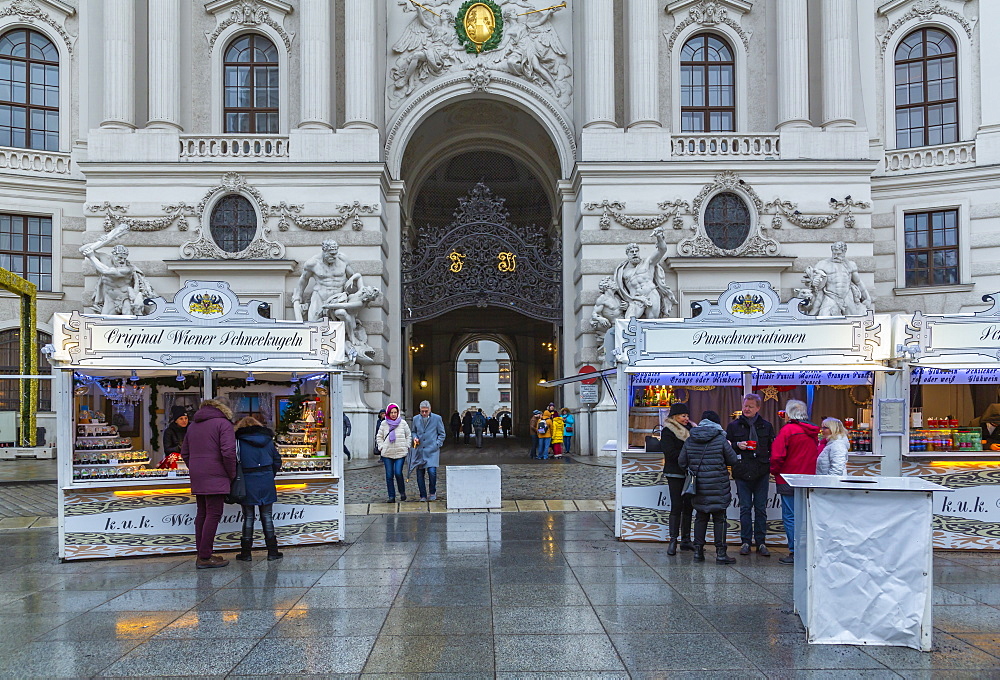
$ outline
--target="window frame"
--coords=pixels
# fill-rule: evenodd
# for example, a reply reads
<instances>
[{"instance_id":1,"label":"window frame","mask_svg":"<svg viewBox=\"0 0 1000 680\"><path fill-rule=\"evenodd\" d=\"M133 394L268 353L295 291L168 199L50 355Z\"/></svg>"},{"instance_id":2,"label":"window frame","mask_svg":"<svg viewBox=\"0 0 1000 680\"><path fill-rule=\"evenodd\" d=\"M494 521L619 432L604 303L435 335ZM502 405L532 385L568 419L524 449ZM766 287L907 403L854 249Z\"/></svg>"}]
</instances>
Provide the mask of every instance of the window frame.
<instances>
[{"instance_id":1,"label":"window frame","mask_svg":"<svg viewBox=\"0 0 1000 680\"><path fill-rule=\"evenodd\" d=\"M671 106L670 119L673 130L681 130L681 80L680 57L682 48L690 38L703 33L713 34L724 39L732 50L735 63L734 73L736 94L736 117L734 133L714 133L718 134L746 134L749 129L748 125L747 56L746 47L740 34L730 26L720 23L708 28L694 22L681 31L677 36L670 53L670 96ZM684 135L711 134L713 133L684 133Z\"/></svg>"},{"instance_id":2,"label":"window frame","mask_svg":"<svg viewBox=\"0 0 1000 680\"><path fill-rule=\"evenodd\" d=\"M242 252L251 246L258 239L263 222L263 217L258 211L255 205L255 201L241 192L226 192L217 197L207 209L206 221L208 226L208 236L217 247L224 252L231 254ZM226 199L237 196L248 202L255 219L255 229L253 235L244 248L236 251L230 251L223 247L215 238L213 218L217 209Z\"/></svg>"},{"instance_id":3,"label":"window frame","mask_svg":"<svg viewBox=\"0 0 1000 680\"><path fill-rule=\"evenodd\" d=\"M9 375L20 375L20 327L0 328L0 374ZM19 380L0 379L0 410L18 411L20 402ZM36 328L36 334L38 338L38 355L37 359L38 375L52 375L52 367L41 351L45 345L52 342L52 333L46 330ZM39 395L38 408L39 412L52 412L52 380L39 380ZM13 363L5 363L6 358L4 354L10 345L14 345L13 356ZM54 437L53 433L47 435L50 440ZM7 337L14 337L14 341L8 341ZM8 398L8 389L13 396ZM9 404L11 408L2 408Z\"/></svg>"},{"instance_id":4,"label":"window frame","mask_svg":"<svg viewBox=\"0 0 1000 680\"><path fill-rule=\"evenodd\" d=\"M906 219L910 217L927 216L927 228L925 232L927 239L927 245L923 247L907 247L904 239L904 280L907 288L923 288L955 285L961 282L961 273L958 261L961 255L961 233L959 212L958 208L946 208L918 211L904 211L904 238L906 233ZM938 245L933 242L934 233L933 222L933 215L944 215L952 213L956 216L954 229L956 241L955 245ZM928 280L927 284L918 284L912 285L907 281L910 270L906 269L906 258L911 254L926 254L928 259L927 276ZM952 282L936 281L934 275L936 270L943 269L950 269L950 267L935 267L933 263L934 255L939 252L951 252L955 252L956 262L954 267L956 281Z\"/></svg>"},{"instance_id":5,"label":"window frame","mask_svg":"<svg viewBox=\"0 0 1000 680\"><path fill-rule=\"evenodd\" d=\"M466 360L466 384L474 384L478 385L481 384L480 379L480 361L470 361Z\"/></svg>"},{"instance_id":6,"label":"window frame","mask_svg":"<svg viewBox=\"0 0 1000 680\"><path fill-rule=\"evenodd\" d=\"M939 200L917 199L896 203L894 207L895 257L896 268L895 287L892 291L895 295L926 294L936 292L947 292L968 289L973 285L971 269L971 200L965 195L957 197L951 196ZM940 286L922 286L906 288L905 253L905 215L911 213L940 211L950 209L958 209L959 243L959 283Z\"/></svg>"},{"instance_id":7,"label":"window frame","mask_svg":"<svg viewBox=\"0 0 1000 680\"><path fill-rule=\"evenodd\" d=\"M498 362L498 385L510 385L512 375L511 362L502 360Z\"/></svg>"},{"instance_id":8,"label":"window frame","mask_svg":"<svg viewBox=\"0 0 1000 680\"><path fill-rule=\"evenodd\" d=\"M701 216L702 226L705 235L715 246L721 250L730 251L739 251L753 235L754 225L754 215L746 199L746 197L735 191L729 190L720 190L709 197L705 202L704 214ZM746 226L746 234L740 243L731 248L726 248L716 243L709 231L709 211L714 201L725 196L731 196L742 205L747 217Z\"/></svg>"},{"instance_id":9,"label":"window frame","mask_svg":"<svg viewBox=\"0 0 1000 680\"><path fill-rule=\"evenodd\" d=\"M467 403L473 403L478 404L480 391L479 389L467 389Z\"/></svg>"},{"instance_id":10,"label":"window frame","mask_svg":"<svg viewBox=\"0 0 1000 680\"><path fill-rule=\"evenodd\" d=\"M23 108L25 112L25 128L16 128L12 124L10 129L24 129L26 143L22 146L11 145L0 145L5 147L52 153L58 153L63 146L63 134L64 122L62 114L64 101L63 71L61 67L63 60L63 55L58 41L51 36L35 27L22 25L13 25L0 28L0 38L13 33L24 32L30 46L31 33L36 34L46 40L56 52L56 61L33 59L30 55L30 47L26 57L7 56L1 57L25 64L25 101L0 100L0 105ZM44 67L55 67L57 76L56 93L57 104L53 106L43 104L39 105L31 103L31 72L33 63ZM44 113L54 112L58 126L55 132L56 148L36 147L31 145L32 128L31 121L33 111L40 111Z\"/></svg>"},{"instance_id":11,"label":"window frame","mask_svg":"<svg viewBox=\"0 0 1000 680\"><path fill-rule=\"evenodd\" d=\"M0 249L0 255L9 255L22 258L21 268L22 276L36 285L38 292L52 292L56 290L55 269L55 260L54 256L56 245L55 231L56 227L56 221L53 216L47 215L30 214L17 212L0 212L0 218L9 217L13 220L20 219L22 225L21 236L24 246L20 251ZM29 223L31 219L48 220L50 226L48 237L50 245L50 250L47 254L43 251L30 251L28 245L30 241ZM49 286L46 288L30 278L29 267L29 259L32 257L48 258L49 266ZM41 240L45 235L38 235ZM18 272L12 268L10 269L16 273ZM38 273L40 277L44 273Z\"/></svg>"},{"instance_id":12,"label":"window frame","mask_svg":"<svg viewBox=\"0 0 1000 680\"><path fill-rule=\"evenodd\" d=\"M739 129L739 114L737 102L737 80L738 74L735 49L730 41L720 34L710 31L700 31L684 39L678 53L678 75L680 79L678 106L680 114L680 124L677 129L683 135L695 134L734 133ZM709 97L709 71L711 65L731 67L733 81L730 87L732 94L732 106L713 106L707 103L702 106L684 106L683 101L683 74L685 67L698 67L703 75L702 87L707 101ZM711 114L715 112L732 112L732 130L716 130L706 129L694 131L683 131L684 113L697 112L703 115L703 123L705 127L711 127ZM707 56L707 40L713 37L724 44L731 56L731 61L708 61ZM685 46L697 39L705 40L706 59L702 61L684 61L682 56Z\"/></svg>"},{"instance_id":13,"label":"window frame","mask_svg":"<svg viewBox=\"0 0 1000 680\"><path fill-rule=\"evenodd\" d=\"M237 135L245 133L225 133L223 109L224 105L224 63L226 50L233 41L244 34L259 34L271 40L277 50L279 67L278 72L279 91L278 98L278 136L288 135L289 125L288 121L289 101L289 57L282 36L270 26L261 23L251 28L234 23L222 31L214 42L210 56L211 74L211 133L217 135Z\"/></svg>"},{"instance_id":14,"label":"window frame","mask_svg":"<svg viewBox=\"0 0 1000 680\"><path fill-rule=\"evenodd\" d=\"M275 135L280 133L281 127L280 114L281 104L280 95L282 88L282 78L280 63L280 54L277 44L268 36L255 31L238 35L227 41L224 45L222 52L223 83L222 102L223 106L222 115L223 134L254 135L258 134ZM256 70L262 67L274 68L277 77L278 107L261 107L252 105L244 107L226 105L227 76L230 68L248 68L248 83L235 86L241 89L245 87L249 90L251 102L255 99L256 79ZM227 62L227 54L235 42L249 37L250 42L249 51L252 60L246 62ZM269 42L277 57L275 62L254 62L257 39ZM227 129L227 118L231 114L249 114L250 129L246 131ZM276 122L275 130L257 131L257 114L273 114Z\"/></svg>"},{"instance_id":15,"label":"window frame","mask_svg":"<svg viewBox=\"0 0 1000 680\"><path fill-rule=\"evenodd\" d=\"M903 35L894 48L892 54L893 88L891 92L893 97L894 143L896 149L906 149L953 144L961 142L961 118L962 108L961 101L960 50L958 40L951 32L943 28L934 25L917 27ZM921 34L921 43L926 46L928 31L938 31L946 34L955 46L954 53L928 56L925 46L922 57L896 60L896 52L904 41L916 34ZM929 100L929 79L928 66L932 61L944 59L951 56L955 58L955 96L952 98ZM921 72L922 101L917 104L900 104L896 95L896 70L899 65L920 64ZM930 143L931 124L929 120L929 109L934 106L951 104L955 104L955 140L946 142ZM900 146L898 136L901 129L894 124L900 111L918 110L922 111L923 123L922 128L905 128L909 130L920 129L923 135L923 144Z\"/></svg>"},{"instance_id":16,"label":"window frame","mask_svg":"<svg viewBox=\"0 0 1000 680\"><path fill-rule=\"evenodd\" d=\"M512 391L509 389L502 389L498 391L500 395L499 401L502 403L512 403ZM506 399L503 397L506 395Z\"/></svg>"}]
</instances>

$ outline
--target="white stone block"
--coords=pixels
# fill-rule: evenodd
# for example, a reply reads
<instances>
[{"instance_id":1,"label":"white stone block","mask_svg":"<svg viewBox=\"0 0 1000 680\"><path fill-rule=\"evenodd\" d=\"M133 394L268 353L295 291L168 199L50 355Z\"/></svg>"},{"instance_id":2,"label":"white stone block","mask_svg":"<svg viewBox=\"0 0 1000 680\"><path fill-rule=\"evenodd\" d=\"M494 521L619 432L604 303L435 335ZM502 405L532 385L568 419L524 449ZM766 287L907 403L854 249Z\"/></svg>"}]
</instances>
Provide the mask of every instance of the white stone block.
<instances>
[{"instance_id":1,"label":"white stone block","mask_svg":"<svg viewBox=\"0 0 1000 680\"><path fill-rule=\"evenodd\" d=\"M498 465L470 465L468 466L446 466L447 482L447 509L457 509L501 508L501 472Z\"/></svg>"}]
</instances>

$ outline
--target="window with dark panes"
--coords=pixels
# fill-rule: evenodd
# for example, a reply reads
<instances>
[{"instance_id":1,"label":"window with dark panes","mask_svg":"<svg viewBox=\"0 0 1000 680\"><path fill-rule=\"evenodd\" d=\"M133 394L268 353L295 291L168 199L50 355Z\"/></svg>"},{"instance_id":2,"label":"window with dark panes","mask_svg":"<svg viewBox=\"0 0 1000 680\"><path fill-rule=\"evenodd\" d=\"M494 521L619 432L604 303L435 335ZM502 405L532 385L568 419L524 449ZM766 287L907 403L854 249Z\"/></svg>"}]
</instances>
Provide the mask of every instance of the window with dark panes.
<instances>
[{"instance_id":1,"label":"window with dark panes","mask_svg":"<svg viewBox=\"0 0 1000 680\"><path fill-rule=\"evenodd\" d=\"M59 151L59 56L55 45L39 32L25 29L15 29L0 36L0 146L4 146L52 151Z\"/></svg>"},{"instance_id":2,"label":"window with dark panes","mask_svg":"<svg viewBox=\"0 0 1000 680\"><path fill-rule=\"evenodd\" d=\"M52 291L52 220L48 217L0 214L0 266L13 272L35 284L39 291Z\"/></svg>"},{"instance_id":3,"label":"window with dark panes","mask_svg":"<svg viewBox=\"0 0 1000 680\"><path fill-rule=\"evenodd\" d=\"M210 219L210 232L215 243L223 250L230 253L237 253L249 247L256 235L257 229L257 215L250 201L241 195L234 194L223 197L213 208Z\"/></svg>"},{"instance_id":4,"label":"window with dark panes","mask_svg":"<svg viewBox=\"0 0 1000 680\"><path fill-rule=\"evenodd\" d=\"M479 384L479 362L467 362L467 382L471 384Z\"/></svg>"},{"instance_id":5,"label":"window with dark panes","mask_svg":"<svg viewBox=\"0 0 1000 680\"><path fill-rule=\"evenodd\" d=\"M936 28L922 28L908 35L900 44L895 53L895 120L897 149L958 142L958 105L957 52L956 43L948 33Z\"/></svg>"},{"instance_id":6,"label":"window with dark panes","mask_svg":"<svg viewBox=\"0 0 1000 680\"><path fill-rule=\"evenodd\" d=\"M468 344L467 348L467 352L472 353L479 353L479 341L473 341Z\"/></svg>"},{"instance_id":7,"label":"window with dark panes","mask_svg":"<svg viewBox=\"0 0 1000 680\"><path fill-rule=\"evenodd\" d=\"M750 214L745 202L738 195L728 192L716 194L709 202L706 208L704 220L706 234L711 241L718 247L725 250L734 250L740 247L748 238L751 226Z\"/></svg>"},{"instance_id":8,"label":"window with dark panes","mask_svg":"<svg viewBox=\"0 0 1000 680\"><path fill-rule=\"evenodd\" d=\"M11 375L20 375L20 329L7 329L0 332L0 374ZM0 383L0 411L18 411L20 407L19 380L3 379ZM38 330L37 336L38 350L37 363L39 375L51 375L51 366L40 350L51 341L51 335ZM51 380L39 380L39 411L51 411ZM48 437L52 437L55 433L47 433Z\"/></svg>"},{"instance_id":9,"label":"window with dark panes","mask_svg":"<svg viewBox=\"0 0 1000 680\"><path fill-rule=\"evenodd\" d=\"M479 403L479 390L467 390L467 397L468 397L467 401L470 403Z\"/></svg>"},{"instance_id":10,"label":"window with dark panes","mask_svg":"<svg viewBox=\"0 0 1000 680\"><path fill-rule=\"evenodd\" d=\"M959 262L959 230L957 209L948 209L926 212L910 213L904 214L905 264L905 275L906 287L935 286L960 283Z\"/></svg>"},{"instance_id":11,"label":"window with dark panes","mask_svg":"<svg viewBox=\"0 0 1000 680\"><path fill-rule=\"evenodd\" d=\"M502 402L507 403L511 402L511 391L507 390L500 390L500 397L499 401Z\"/></svg>"},{"instance_id":12,"label":"window with dark panes","mask_svg":"<svg viewBox=\"0 0 1000 680\"><path fill-rule=\"evenodd\" d=\"M692 38L685 43L681 51L681 132L735 132L736 105L735 100L735 63L732 50L722 38L709 34L701 34Z\"/></svg>"},{"instance_id":13,"label":"window with dark panes","mask_svg":"<svg viewBox=\"0 0 1000 680\"><path fill-rule=\"evenodd\" d=\"M278 53L273 43L263 35L247 34L233 40L226 49L224 65L224 132L229 133L267 133L274 134L278 132L279 81Z\"/></svg>"}]
</instances>

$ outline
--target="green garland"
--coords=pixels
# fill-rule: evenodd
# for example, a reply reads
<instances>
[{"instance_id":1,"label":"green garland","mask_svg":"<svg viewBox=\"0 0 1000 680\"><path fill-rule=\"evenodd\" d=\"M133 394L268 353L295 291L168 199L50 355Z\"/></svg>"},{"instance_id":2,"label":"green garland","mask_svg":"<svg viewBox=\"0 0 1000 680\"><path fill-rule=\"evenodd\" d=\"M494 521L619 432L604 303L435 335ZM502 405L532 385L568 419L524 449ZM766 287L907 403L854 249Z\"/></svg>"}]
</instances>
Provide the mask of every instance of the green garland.
<instances>
[{"instance_id":1,"label":"green garland","mask_svg":"<svg viewBox=\"0 0 1000 680\"><path fill-rule=\"evenodd\" d=\"M489 51L498 47L502 39L504 23L501 8L492 0L467 0L461 6L455 20L455 27L460 43L468 53L474 54ZM479 49L469 37L465 28L465 18L469 8L476 4L484 4L492 11L494 18L494 31L488 40Z\"/></svg>"}]
</instances>

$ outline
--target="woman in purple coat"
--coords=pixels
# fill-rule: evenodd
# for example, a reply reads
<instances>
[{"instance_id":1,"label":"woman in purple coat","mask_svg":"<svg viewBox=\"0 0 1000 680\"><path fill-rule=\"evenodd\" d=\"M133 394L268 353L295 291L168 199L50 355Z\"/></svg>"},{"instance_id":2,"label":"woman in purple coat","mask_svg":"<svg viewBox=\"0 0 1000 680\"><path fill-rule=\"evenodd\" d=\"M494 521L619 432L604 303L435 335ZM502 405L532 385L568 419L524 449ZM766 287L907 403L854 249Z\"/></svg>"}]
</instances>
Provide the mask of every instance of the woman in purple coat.
<instances>
[{"instance_id":1,"label":"woman in purple coat","mask_svg":"<svg viewBox=\"0 0 1000 680\"><path fill-rule=\"evenodd\" d=\"M225 567L230 562L218 555L213 555L214 541L224 506L224 499L231 489L231 484L236 475L236 442L230 407L215 399L203 401L188 427L181 452L182 457L190 471L191 489L197 500L197 511L195 523L195 536L197 551L196 565L197 569Z\"/></svg>"}]
</instances>

